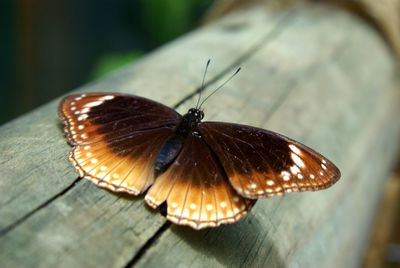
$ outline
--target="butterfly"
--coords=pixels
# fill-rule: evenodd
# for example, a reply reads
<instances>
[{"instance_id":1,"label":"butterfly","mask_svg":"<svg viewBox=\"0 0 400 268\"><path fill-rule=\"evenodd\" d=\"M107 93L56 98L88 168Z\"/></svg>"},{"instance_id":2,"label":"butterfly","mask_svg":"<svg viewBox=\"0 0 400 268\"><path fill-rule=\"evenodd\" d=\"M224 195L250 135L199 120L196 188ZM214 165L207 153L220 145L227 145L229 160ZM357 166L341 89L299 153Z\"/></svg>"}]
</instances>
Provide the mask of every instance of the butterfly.
<instances>
[{"instance_id":1,"label":"butterfly","mask_svg":"<svg viewBox=\"0 0 400 268\"><path fill-rule=\"evenodd\" d=\"M198 101L196 106L183 115L160 103L138 96L116 93L86 93L67 96L59 104L59 117L65 126L64 130L72 148L69 158L79 175L102 187L115 192L124 192L134 195L146 193L145 202L152 208L164 208L167 220L179 225L185 225L198 229L236 222L248 213L258 199L282 195L289 192L322 190L334 184L340 177L340 171L332 162L308 147L283 135L267 130L250 126L223 122L203 122L204 113ZM203 78L203 85L208 66L209 60ZM201 103L218 90L220 86Z\"/></svg>"}]
</instances>

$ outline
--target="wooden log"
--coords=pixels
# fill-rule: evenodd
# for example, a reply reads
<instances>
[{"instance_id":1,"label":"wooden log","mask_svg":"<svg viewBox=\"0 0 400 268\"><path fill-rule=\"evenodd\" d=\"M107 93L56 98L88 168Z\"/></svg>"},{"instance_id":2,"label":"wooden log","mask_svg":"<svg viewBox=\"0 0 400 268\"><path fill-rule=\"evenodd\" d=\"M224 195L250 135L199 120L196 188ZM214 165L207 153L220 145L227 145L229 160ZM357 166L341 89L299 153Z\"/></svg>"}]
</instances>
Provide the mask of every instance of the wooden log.
<instances>
[{"instance_id":1,"label":"wooden log","mask_svg":"<svg viewBox=\"0 0 400 268\"><path fill-rule=\"evenodd\" d=\"M155 99L184 112L195 103L205 62L209 58L213 59L207 84L218 81L236 66L241 65L244 69L223 91L209 100L205 106L206 119L244 123L277 131L311 146L338 164L344 177L329 190L312 193L297 193L258 202L248 217L238 223L214 229L195 231L185 227L169 226L163 217L145 206L142 197L131 197L113 194L78 178L67 158L69 148L62 133L56 110L59 99L5 125L0 128L0 165L2 170L0 184L0 267L130 267L243 266L266 267L351 267L359 264L375 210L398 147L400 101L399 82L396 78L397 66L386 46L377 34L362 22L342 11L326 6L310 5L283 12L276 12L264 7L253 7L233 14L216 23L198 30L158 50L137 63L105 79L82 87L77 91L110 91L131 93Z\"/></svg>"}]
</instances>

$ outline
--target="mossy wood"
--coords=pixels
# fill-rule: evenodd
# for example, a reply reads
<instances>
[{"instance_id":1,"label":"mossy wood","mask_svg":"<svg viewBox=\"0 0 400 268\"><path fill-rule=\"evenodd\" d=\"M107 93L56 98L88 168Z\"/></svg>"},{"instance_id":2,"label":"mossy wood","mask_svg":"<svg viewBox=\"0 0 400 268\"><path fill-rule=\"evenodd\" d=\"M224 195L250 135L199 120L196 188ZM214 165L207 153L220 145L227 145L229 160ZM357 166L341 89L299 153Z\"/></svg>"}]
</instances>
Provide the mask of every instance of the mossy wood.
<instances>
[{"instance_id":1,"label":"mossy wood","mask_svg":"<svg viewBox=\"0 0 400 268\"><path fill-rule=\"evenodd\" d=\"M270 129L298 140L317 150L337 164L342 172L342 179L330 189L318 192L295 193L258 202L249 215L238 223L214 229L196 231L189 228L165 224L166 219L157 212L147 208L143 201L143 196L135 197L114 194L79 178L67 158L70 149L63 134L57 115L58 99L0 127L0 267L224 267L354 267L358 265L367 241L371 223L387 176L397 152L400 130L400 97L399 84L396 78L397 67L392 55L378 34L363 22L345 12L331 7L310 5L287 11L276 11L263 7L254 7L234 13L214 24L197 30L159 49L139 62L102 80L80 87L77 91L110 91L131 93L154 99L184 112L195 104L206 60L212 58L207 83L219 82L237 66L242 66L242 72L204 105L207 119L247 124ZM217 85L207 87L206 94Z\"/></svg>"}]
</instances>

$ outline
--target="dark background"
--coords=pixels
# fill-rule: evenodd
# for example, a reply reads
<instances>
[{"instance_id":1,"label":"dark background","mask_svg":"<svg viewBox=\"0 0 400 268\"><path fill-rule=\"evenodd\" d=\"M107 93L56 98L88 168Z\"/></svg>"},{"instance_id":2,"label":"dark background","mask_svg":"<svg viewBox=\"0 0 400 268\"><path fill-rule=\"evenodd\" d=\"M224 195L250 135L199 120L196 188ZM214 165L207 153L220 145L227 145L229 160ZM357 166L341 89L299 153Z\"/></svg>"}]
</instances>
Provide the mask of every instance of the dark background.
<instances>
[{"instance_id":1,"label":"dark background","mask_svg":"<svg viewBox=\"0 0 400 268\"><path fill-rule=\"evenodd\" d=\"M200 22L202 17L211 4L212 0L52 0L0 0L0 125L5 122L89 81L102 76L115 69L132 62L157 47L196 27Z\"/></svg>"}]
</instances>

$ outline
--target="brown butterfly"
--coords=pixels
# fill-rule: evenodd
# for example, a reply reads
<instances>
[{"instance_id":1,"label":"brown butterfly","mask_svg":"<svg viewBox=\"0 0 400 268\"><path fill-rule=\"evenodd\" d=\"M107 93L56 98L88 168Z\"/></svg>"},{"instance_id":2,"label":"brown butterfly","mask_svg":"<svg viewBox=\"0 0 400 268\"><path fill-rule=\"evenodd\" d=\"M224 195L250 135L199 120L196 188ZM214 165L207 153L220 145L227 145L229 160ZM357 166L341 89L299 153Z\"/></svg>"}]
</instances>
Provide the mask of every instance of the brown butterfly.
<instances>
[{"instance_id":1,"label":"brown butterfly","mask_svg":"<svg viewBox=\"0 0 400 268\"><path fill-rule=\"evenodd\" d=\"M108 93L88 93L67 96L60 102L59 112L69 143L73 146L69 158L79 174L99 186L115 191L138 195L147 191L145 198L146 203L153 208L163 205L166 210L166 218L176 224L185 225L198 229L236 222L246 214L259 198L266 198L294 191L312 191L324 189L335 183L340 177L340 171L332 162L306 146L282 135L266 130L250 126L219 122L202 122L204 115L199 102L183 116L167 106L142 97L124 94Z\"/></svg>"}]
</instances>

